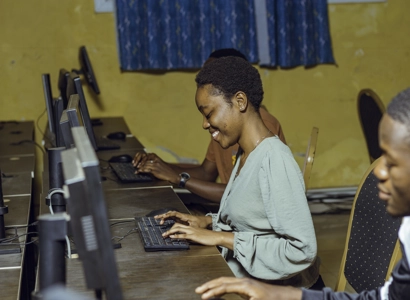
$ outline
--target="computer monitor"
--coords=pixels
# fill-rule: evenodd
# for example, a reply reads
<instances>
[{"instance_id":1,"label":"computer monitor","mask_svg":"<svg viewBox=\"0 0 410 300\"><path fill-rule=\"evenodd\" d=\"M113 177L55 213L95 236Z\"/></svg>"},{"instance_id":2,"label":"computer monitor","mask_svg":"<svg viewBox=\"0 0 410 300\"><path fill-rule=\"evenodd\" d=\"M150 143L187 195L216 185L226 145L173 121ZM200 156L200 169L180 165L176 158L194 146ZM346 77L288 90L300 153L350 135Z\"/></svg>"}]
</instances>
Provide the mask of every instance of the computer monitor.
<instances>
[{"instance_id":1,"label":"computer monitor","mask_svg":"<svg viewBox=\"0 0 410 300\"><path fill-rule=\"evenodd\" d=\"M80 70L77 70L73 69L72 71L78 74L83 74L88 85L91 87L95 94L100 94L100 90L97 81L90 59L85 46L81 46L79 49L79 52Z\"/></svg>"},{"instance_id":2,"label":"computer monitor","mask_svg":"<svg viewBox=\"0 0 410 300\"><path fill-rule=\"evenodd\" d=\"M53 109L54 119L56 123L55 128L56 129L55 136L55 145L52 146L59 147L64 147L65 145L64 141L63 134L59 125L59 120L60 120L64 110L64 105L63 100L60 96L54 100L54 105Z\"/></svg>"},{"instance_id":3,"label":"computer monitor","mask_svg":"<svg viewBox=\"0 0 410 300\"><path fill-rule=\"evenodd\" d=\"M64 140L65 148L69 149L70 148L74 147L74 141L72 137L71 129L71 125L70 125L68 116L67 111L68 110L64 110L61 117L60 122L60 129Z\"/></svg>"},{"instance_id":4,"label":"computer monitor","mask_svg":"<svg viewBox=\"0 0 410 300\"><path fill-rule=\"evenodd\" d=\"M68 105L66 111L69 123L71 127L76 127L80 126L84 127L82 116L80 112L80 98L78 94L72 94L69 99Z\"/></svg>"},{"instance_id":5,"label":"computer monitor","mask_svg":"<svg viewBox=\"0 0 410 300\"><path fill-rule=\"evenodd\" d=\"M76 94L79 96L79 105L82 122L90 139L92 145L94 150L98 150L96 140L94 133L90 116L84 94L80 77L74 72L70 72L67 81L66 97L70 100L71 95Z\"/></svg>"},{"instance_id":6,"label":"computer monitor","mask_svg":"<svg viewBox=\"0 0 410 300\"><path fill-rule=\"evenodd\" d=\"M55 128L56 123L54 119L53 108L54 105L50 80L50 75L48 74L42 74L42 79L44 95L46 106L48 121L48 132L47 134L50 139L55 143L55 138L56 126Z\"/></svg>"},{"instance_id":7,"label":"computer monitor","mask_svg":"<svg viewBox=\"0 0 410 300\"><path fill-rule=\"evenodd\" d=\"M74 147L74 141L72 136L71 129L73 127L83 126L82 115L81 117L79 103L80 99L78 94L72 94L69 99L69 101L66 109L64 110L60 120L60 129L64 139L66 149Z\"/></svg>"},{"instance_id":8,"label":"computer monitor","mask_svg":"<svg viewBox=\"0 0 410 300\"><path fill-rule=\"evenodd\" d=\"M58 88L60 92L60 96L63 101L63 106L64 110L66 108L68 103L67 92L67 83L69 76L70 72L67 70L63 68L62 67L59 71L58 84Z\"/></svg>"},{"instance_id":9,"label":"computer monitor","mask_svg":"<svg viewBox=\"0 0 410 300\"><path fill-rule=\"evenodd\" d=\"M84 127L72 127L72 132L75 148L64 150L61 155L62 157L63 171L65 184L65 195L67 203L67 211L70 216L70 226L73 238L79 257L82 262L87 288L95 290L98 298L104 292L107 300L116 299L123 299L112 243L107 211L102 187L100 179L99 161L91 144Z\"/></svg>"}]
</instances>

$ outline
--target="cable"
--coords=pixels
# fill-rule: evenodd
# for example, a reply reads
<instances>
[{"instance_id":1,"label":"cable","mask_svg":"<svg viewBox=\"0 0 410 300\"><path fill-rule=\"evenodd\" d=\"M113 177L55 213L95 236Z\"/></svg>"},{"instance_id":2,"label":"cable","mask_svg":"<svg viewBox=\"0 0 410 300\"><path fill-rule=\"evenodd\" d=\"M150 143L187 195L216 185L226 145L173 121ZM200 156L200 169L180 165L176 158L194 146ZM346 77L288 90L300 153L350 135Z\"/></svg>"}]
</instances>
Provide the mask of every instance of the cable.
<instances>
[{"instance_id":1,"label":"cable","mask_svg":"<svg viewBox=\"0 0 410 300\"><path fill-rule=\"evenodd\" d=\"M40 129L39 124L39 122L40 120L47 110L47 107L40 115L37 119L36 124L37 128L43 137L44 136L45 136L44 132Z\"/></svg>"},{"instance_id":2,"label":"cable","mask_svg":"<svg viewBox=\"0 0 410 300\"><path fill-rule=\"evenodd\" d=\"M126 237L135 232L138 232L138 228L133 228L129 230L125 235L121 237L115 236L112 237L111 240L118 239L116 242L117 243L124 239Z\"/></svg>"},{"instance_id":3,"label":"cable","mask_svg":"<svg viewBox=\"0 0 410 300\"><path fill-rule=\"evenodd\" d=\"M14 240L18 239L23 236L27 236L30 234L38 234L38 232L29 232L31 233L26 233L18 235L13 236L13 237L1 239L0 247L6 245L20 245L20 246L24 245L28 245L33 243L37 241L38 239L25 243L19 243L21 242L15 243L13 243Z\"/></svg>"},{"instance_id":4,"label":"cable","mask_svg":"<svg viewBox=\"0 0 410 300\"><path fill-rule=\"evenodd\" d=\"M69 239L67 235L65 236L67 247L67 254L68 258L71 258L71 248Z\"/></svg>"},{"instance_id":5,"label":"cable","mask_svg":"<svg viewBox=\"0 0 410 300\"><path fill-rule=\"evenodd\" d=\"M45 197L48 201L49 200L50 205L49 206L50 213L53 215L54 213L52 206L51 200L52 202L51 198L54 194L59 193L63 194L64 197L65 195L65 193L63 189L57 188L52 188L54 189L50 189L47 196Z\"/></svg>"},{"instance_id":6,"label":"cable","mask_svg":"<svg viewBox=\"0 0 410 300\"><path fill-rule=\"evenodd\" d=\"M110 227L116 226L116 225L125 223L134 222L134 220L127 220L125 221L120 221L110 224Z\"/></svg>"},{"instance_id":7,"label":"cable","mask_svg":"<svg viewBox=\"0 0 410 300\"><path fill-rule=\"evenodd\" d=\"M48 199L50 204L49 207L50 212L53 216L54 212L52 208L52 202L51 198L54 194L59 193L63 194L64 197L66 197L66 194L64 190L59 188L55 188L51 189L46 197L46 199ZM67 235L66 234L65 238L67 246L67 254L68 258L71 258L71 248L69 239Z\"/></svg>"}]
</instances>

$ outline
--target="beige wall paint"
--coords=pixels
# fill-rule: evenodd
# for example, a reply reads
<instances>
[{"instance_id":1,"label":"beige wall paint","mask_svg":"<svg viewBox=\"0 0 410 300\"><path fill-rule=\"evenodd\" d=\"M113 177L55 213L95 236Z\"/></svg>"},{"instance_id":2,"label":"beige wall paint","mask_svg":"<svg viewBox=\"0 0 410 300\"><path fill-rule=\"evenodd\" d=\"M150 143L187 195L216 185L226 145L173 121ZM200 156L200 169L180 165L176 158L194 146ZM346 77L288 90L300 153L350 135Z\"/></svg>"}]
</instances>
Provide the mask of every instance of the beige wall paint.
<instances>
[{"instance_id":1,"label":"beige wall paint","mask_svg":"<svg viewBox=\"0 0 410 300\"><path fill-rule=\"evenodd\" d=\"M154 74L139 72L120 73L118 64L113 14L94 14L93 1L77 0L64 1L46 0L0 0L0 120L37 120L45 108L41 80L41 73L50 73L54 96L58 96L57 85L58 72L60 68L70 69L79 67L78 56L78 46L86 45L100 85L101 95L96 98L85 85L88 105L92 116L124 116L133 133L150 147L163 146L182 156L195 158L202 162L210 136L201 127L201 117L194 104L194 72L170 72ZM301 165L312 125L319 127L319 138L310 187L324 187L356 185L369 164L366 148L356 111L356 97L361 88L373 88L385 104L398 92L409 85L409 24L410 0L396 0L385 3L365 4L341 4L329 5L329 15L334 54L338 66L324 65L308 69L300 67L289 70L260 69L266 95L264 104L282 123L289 145ZM44 115L38 122L41 129L45 128L46 120ZM41 143L41 132L36 129L36 141Z\"/></svg>"}]
</instances>

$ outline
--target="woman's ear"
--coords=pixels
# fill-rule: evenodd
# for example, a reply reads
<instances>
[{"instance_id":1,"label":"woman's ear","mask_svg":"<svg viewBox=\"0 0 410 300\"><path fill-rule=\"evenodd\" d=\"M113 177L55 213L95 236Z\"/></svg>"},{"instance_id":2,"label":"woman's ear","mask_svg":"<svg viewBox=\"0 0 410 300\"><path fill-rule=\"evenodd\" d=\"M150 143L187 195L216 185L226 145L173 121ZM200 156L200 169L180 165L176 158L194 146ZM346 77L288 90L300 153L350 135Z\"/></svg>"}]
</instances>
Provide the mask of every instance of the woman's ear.
<instances>
[{"instance_id":1,"label":"woman's ear","mask_svg":"<svg viewBox=\"0 0 410 300\"><path fill-rule=\"evenodd\" d=\"M246 110L248 106L248 102L247 97L245 93L241 91L238 91L235 95L233 101L234 105L235 105L238 107L239 111L243 112L246 111Z\"/></svg>"}]
</instances>

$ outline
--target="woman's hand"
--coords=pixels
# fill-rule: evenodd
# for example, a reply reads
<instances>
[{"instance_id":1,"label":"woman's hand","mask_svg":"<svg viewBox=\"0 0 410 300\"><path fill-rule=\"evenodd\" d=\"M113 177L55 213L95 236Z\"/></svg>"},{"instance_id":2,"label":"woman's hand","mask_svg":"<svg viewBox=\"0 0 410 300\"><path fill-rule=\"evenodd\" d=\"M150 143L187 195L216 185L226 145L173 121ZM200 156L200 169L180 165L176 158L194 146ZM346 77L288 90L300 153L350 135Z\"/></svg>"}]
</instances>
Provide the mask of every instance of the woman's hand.
<instances>
[{"instance_id":1,"label":"woman's hand","mask_svg":"<svg viewBox=\"0 0 410 300\"><path fill-rule=\"evenodd\" d=\"M212 224L212 218L208 216L195 216L188 214L181 213L176 211L170 211L166 213L153 217L157 219L162 219L160 223L161 224L163 224L165 219L173 219L178 223L184 224L194 228L206 228L210 225Z\"/></svg>"},{"instance_id":2,"label":"woman's hand","mask_svg":"<svg viewBox=\"0 0 410 300\"><path fill-rule=\"evenodd\" d=\"M160 180L165 180L170 182L174 184L178 184L180 180L179 174L173 169L171 165L165 162L154 153L144 153L138 152L134 157L133 162L133 166L137 169L137 173L150 173Z\"/></svg>"},{"instance_id":3,"label":"woman's hand","mask_svg":"<svg viewBox=\"0 0 410 300\"><path fill-rule=\"evenodd\" d=\"M214 246L219 245L222 239L222 235L226 233L222 232L218 232L202 228L196 227L191 227L191 226L178 223L175 223L170 230L169 230L162 234L165 239L167 237L175 239L186 239L198 243L209 246Z\"/></svg>"}]
</instances>

